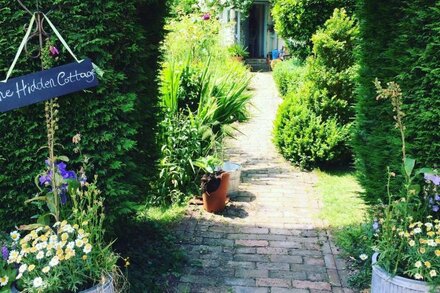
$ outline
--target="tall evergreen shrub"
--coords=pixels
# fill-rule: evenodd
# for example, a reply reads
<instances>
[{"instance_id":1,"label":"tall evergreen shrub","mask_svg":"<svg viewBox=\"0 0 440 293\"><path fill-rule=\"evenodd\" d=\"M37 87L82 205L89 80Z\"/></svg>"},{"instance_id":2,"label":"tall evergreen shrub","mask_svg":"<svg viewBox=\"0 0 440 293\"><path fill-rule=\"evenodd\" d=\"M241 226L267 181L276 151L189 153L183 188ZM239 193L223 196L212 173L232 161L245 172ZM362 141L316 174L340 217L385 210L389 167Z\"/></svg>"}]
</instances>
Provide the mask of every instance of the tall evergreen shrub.
<instances>
[{"instance_id":1,"label":"tall evergreen shrub","mask_svg":"<svg viewBox=\"0 0 440 293\"><path fill-rule=\"evenodd\" d=\"M357 70L353 53L358 33L358 28L355 20L347 15L344 9L335 9L333 15L325 24L324 28L317 31L312 38L314 44L313 49L314 55L307 59L304 80L298 89L292 89L287 95L283 104L278 111L278 116L275 122L275 142L282 154L292 162L306 168L331 162L339 162L348 160L351 156L348 147L348 135L354 113L353 109L354 95L354 82Z\"/></svg>"},{"instance_id":2,"label":"tall evergreen shrub","mask_svg":"<svg viewBox=\"0 0 440 293\"><path fill-rule=\"evenodd\" d=\"M420 166L438 166L440 162L440 99L440 73L439 69L440 59L440 3L434 0L426 1L417 0L393 1L363 0L358 4L358 13L360 21L361 46L357 57L361 66L356 110L357 114L354 141L354 148L356 155L356 163L360 181L366 191L365 198L370 202L376 203L378 199L386 200L386 179L387 165L394 171L399 171L401 160L399 134L395 128L391 106L386 101L375 101L376 94L373 82L376 77L383 82L394 81L399 83L403 91L403 110L406 114L405 121L409 155L417 159Z\"/></svg>"},{"instance_id":3,"label":"tall evergreen shrub","mask_svg":"<svg viewBox=\"0 0 440 293\"><path fill-rule=\"evenodd\" d=\"M58 153L73 157L71 137L78 132L82 134L83 152L90 156L93 167L89 172L91 179L95 173L100 177L101 187L107 199L109 220L115 220L121 215L130 211L134 204L143 200L148 185L145 181L146 175L153 170L152 162L155 158L154 136L155 114L155 64L158 56L157 45L160 40L165 4L161 1L79 1L61 1L42 1L41 11L53 10L49 16L79 58L89 57L106 72L99 87L87 93L83 92L60 98L60 119L58 134L59 142L63 147L58 147ZM44 165L45 150L39 148L45 145L44 104L38 104L0 115L0 154L6 160L0 161L0 229L21 223L29 222L34 210L31 206L24 206L23 202L35 194L34 178ZM24 35L23 25L29 23L30 17L15 1L0 0L0 71L3 78ZM38 61L22 56L14 72L15 76L39 70ZM59 64L74 62L58 41L53 41L61 52ZM33 1L24 1L32 9ZM46 30L51 33L47 25ZM73 161L70 165L78 163Z\"/></svg>"},{"instance_id":4,"label":"tall evergreen shrub","mask_svg":"<svg viewBox=\"0 0 440 293\"><path fill-rule=\"evenodd\" d=\"M323 25L328 18L330 18L335 8L345 8L350 14L354 7L355 0L274 0L272 13L275 21L275 28L278 34L287 41L288 47L292 54L304 60L311 52L313 45L311 39L312 35Z\"/></svg>"}]
</instances>

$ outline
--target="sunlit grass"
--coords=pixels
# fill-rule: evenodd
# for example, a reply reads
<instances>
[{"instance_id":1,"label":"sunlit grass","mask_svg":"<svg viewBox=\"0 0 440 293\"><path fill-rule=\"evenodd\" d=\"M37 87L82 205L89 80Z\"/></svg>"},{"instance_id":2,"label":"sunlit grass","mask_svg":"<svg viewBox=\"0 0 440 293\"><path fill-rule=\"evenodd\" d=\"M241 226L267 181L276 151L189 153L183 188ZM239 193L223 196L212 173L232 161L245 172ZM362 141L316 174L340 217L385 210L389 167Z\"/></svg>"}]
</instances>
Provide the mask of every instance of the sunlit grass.
<instances>
[{"instance_id":1,"label":"sunlit grass","mask_svg":"<svg viewBox=\"0 0 440 293\"><path fill-rule=\"evenodd\" d=\"M319 216L326 221L330 228L339 228L345 226L362 223L364 220L366 213L366 206L360 196L362 189L356 180L354 173L349 171L320 171L316 171L318 178L318 184L317 186L320 198L323 204L323 208Z\"/></svg>"},{"instance_id":2,"label":"sunlit grass","mask_svg":"<svg viewBox=\"0 0 440 293\"><path fill-rule=\"evenodd\" d=\"M138 220L143 221L152 221L157 222L163 224L170 224L181 220L185 213L187 209L187 205L179 205L175 204L177 205L173 205L166 207L153 207L147 206L143 209L139 211L137 216Z\"/></svg>"}]
</instances>

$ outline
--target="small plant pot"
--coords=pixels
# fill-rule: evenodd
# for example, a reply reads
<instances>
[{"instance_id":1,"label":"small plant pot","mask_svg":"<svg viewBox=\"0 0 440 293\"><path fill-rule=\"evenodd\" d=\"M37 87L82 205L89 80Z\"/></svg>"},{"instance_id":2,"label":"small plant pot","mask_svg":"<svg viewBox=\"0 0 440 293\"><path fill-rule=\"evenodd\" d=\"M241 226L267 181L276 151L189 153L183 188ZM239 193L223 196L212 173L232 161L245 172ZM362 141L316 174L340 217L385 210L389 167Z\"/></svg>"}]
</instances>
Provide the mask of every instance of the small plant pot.
<instances>
[{"instance_id":1,"label":"small plant pot","mask_svg":"<svg viewBox=\"0 0 440 293\"><path fill-rule=\"evenodd\" d=\"M235 56L230 58L232 58L232 59L238 62L243 62L244 60L244 58L240 56Z\"/></svg>"},{"instance_id":2,"label":"small plant pot","mask_svg":"<svg viewBox=\"0 0 440 293\"><path fill-rule=\"evenodd\" d=\"M221 181L218 189L213 192L209 193L207 192L203 193L203 206L206 211L211 213L215 213L223 211L226 205L230 174L226 172L220 175L220 179Z\"/></svg>"},{"instance_id":3,"label":"small plant pot","mask_svg":"<svg viewBox=\"0 0 440 293\"><path fill-rule=\"evenodd\" d=\"M373 270L372 274L372 278L371 293L386 293L390 292L397 293L414 293L429 292L429 287L426 282L414 280L402 277L397 276L393 277L383 269L377 265L377 262L379 254L375 253L372 258Z\"/></svg>"}]
</instances>

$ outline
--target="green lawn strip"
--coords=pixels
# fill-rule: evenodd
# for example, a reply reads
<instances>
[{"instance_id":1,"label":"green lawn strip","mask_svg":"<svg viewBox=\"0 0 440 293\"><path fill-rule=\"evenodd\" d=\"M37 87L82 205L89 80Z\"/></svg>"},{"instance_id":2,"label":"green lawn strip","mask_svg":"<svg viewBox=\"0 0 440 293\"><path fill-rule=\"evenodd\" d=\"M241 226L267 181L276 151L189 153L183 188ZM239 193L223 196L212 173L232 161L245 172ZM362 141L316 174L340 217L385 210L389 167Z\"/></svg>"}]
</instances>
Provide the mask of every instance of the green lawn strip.
<instances>
[{"instance_id":1,"label":"green lawn strip","mask_svg":"<svg viewBox=\"0 0 440 293\"><path fill-rule=\"evenodd\" d=\"M336 239L336 243L342 251L343 255L348 261L348 265L350 270L349 281L350 286L357 289L363 289L368 288L371 280L371 260L373 241L373 237L370 225L367 221L367 207L360 196L362 189L356 180L354 172L345 170L329 171L324 171L318 170L316 173L318 177L318 181L317 188L320 200L324 204L319 217L325 220L329 228ZM359 257L365 253L369 258L365 261Z\"/></svg>"},{"instance_id":2,"label":"green lawn strip","mask_svg":"<svg viewBox=\"0 0 440 293\"><path fill-rule=\"evenodd\" d=\"M349 171L322 171L318 170L316 173L319 179L318 181L317 188L320 195L320 198L323 204L323 208L319 216L328 223L330 228L338 228L350 225L363 223L366 213L366 207L360 196L362 189L356 180L353 172Z\"/></svg>"}]
</instances>

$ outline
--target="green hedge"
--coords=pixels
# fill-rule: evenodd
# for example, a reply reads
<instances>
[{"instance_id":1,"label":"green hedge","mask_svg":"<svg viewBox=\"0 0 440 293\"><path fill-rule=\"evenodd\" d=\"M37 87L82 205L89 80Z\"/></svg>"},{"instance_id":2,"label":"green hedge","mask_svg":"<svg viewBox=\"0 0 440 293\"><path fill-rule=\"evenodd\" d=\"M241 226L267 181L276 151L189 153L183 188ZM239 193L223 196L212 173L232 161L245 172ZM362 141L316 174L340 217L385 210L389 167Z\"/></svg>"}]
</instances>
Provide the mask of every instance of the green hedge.
<instances>
[{"instance_id":1,"label":"green hedge","mask_svg":"<svg viewBox=\"0 0 440 293\"><path fill-rule=\"evenodd\" d=\"M89 57L106 72L99 87L87 93L80 93L60 98L60 128L57 135L64 148L59 148L58 152L73 157L71 137L78 132L82 133L84 153L89 155L93 164L92 174L99 174L102 190L107 198L109 219L114 221L122 214L130 212L135 202L144 201L147 185L146 176L154 172L153 163L156 157L153 132L156 119L155 109L156 101L155 75L158 44L162 35L163 17L167 9L162 1L66 1L62 0L50 5L48 1L43 1L43 11L53 10L49 17L80 58ZM24 201L35 195L34 177L44 167L45 151L40 149L45 143L44 105L38 104L0 115L0 154L5 160L0 162L0 198L2 205L0 212L0 230L16 224L29 222L33 211L32 207L24 205ZM28 23L30 18L15 1L0 0L0 23L2 28L0 32L0 71L3 78L24 35L23 25ZM16 76L38 70L38 62L22 56L14 74ZM62 49L59 64L73 62L68 53ZM61 44L56 42L57 47L61 49Z\"/></svg>"},{"instance_id":2,"label":"green hedge","mask_svg":"<svg viewBox=\"0 0 440 293\"><path fill-rule=\"evenodd\" d=\"M293 91L300 86L303 80L304 80L305 68L298 59L290 59L283 62L277 63L273 71L273 77L274 79L280 94L282 97L286 96L289 92Z\"/></svg>"},{"instance_id":3,"label":"green hedge","mask_svg":"<svg viewBox=\"0 0 440 293\"><path fill-rule=\"evenodd\" d=\"M292 54L304 60L312 51L312 45L311 37L325 22L332 14L335 8L345 8L350 14L354 8L355 0L274 0L272 13L275 21L275 28L278 34L287 41L288 47Z\"/></svg>"},{"instance_id":4,"label":"green hedge","mask_svg":"<svg viewBox=\"0 0 440 293\"><path fill-rule=\"evenodd\" d=\"M404 111L406 115L408 154L417 159L420 166L438 166L440 162L440 135L439 131L440 111L440 73L439 69L440 55L440 3L436 1L423 1L419 0L393 1L364 0L359 2L357 14L361 20L361 47L359 51L359 62L361 67L358 91L356 126L354 138L354 150L357 158L356 163L360 181L366 191L365 198L370 202L376 203L378 199L386 200L386 173L387 166L398 173L400 169L401 158L399 134L395 128L391 106L388 101L377 101L373 81L376 77L383 82L396 81L401 85L404 95Z\"/></svg>"}]
</instances>

